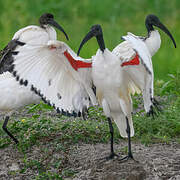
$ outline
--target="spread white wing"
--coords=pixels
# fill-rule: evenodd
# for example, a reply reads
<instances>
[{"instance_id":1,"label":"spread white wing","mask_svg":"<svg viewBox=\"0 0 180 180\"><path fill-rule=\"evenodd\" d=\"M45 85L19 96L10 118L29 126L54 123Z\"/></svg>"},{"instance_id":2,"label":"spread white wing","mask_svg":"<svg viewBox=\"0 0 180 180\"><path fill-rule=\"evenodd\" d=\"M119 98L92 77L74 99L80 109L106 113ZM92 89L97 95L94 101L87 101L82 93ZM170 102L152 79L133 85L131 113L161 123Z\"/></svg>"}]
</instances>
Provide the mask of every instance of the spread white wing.
<instances>
[{"instance_id":1,"label":"spread white wing","mask_svg":"<svg viewBox=\"0 0 180 180\"><path fill-rule=\"evenodd\" d=\"M97 104L95 95L92 89L91 69L87 68L75 70L67 59L64 54L65 51L69 53L72 57L77 59L83 61L83 59L76 56L73 52L65 43L55 40L51 40L51 37L45 30L40 37L40 43L38 38L38 36L36 42L33 35L33 40L29 39L27 35L24 34L24 32L18 34L19 35L14 38L18 37L18 40L23 42L26 44L23 46L19 46L15 49L16 53L13 53L13 60L12 73L20 83L26 85L30 86L33 91L37 94L41 96L44 101L52 106L59 112L65 115L71 115L78 116L82 113L84 108L88 108L91 102L93 105ZM91 60L84 60L85 64Z\"/></svg>"},{"instance_id":2,"label":"spread white wing","mask_svg":"<svg viewBox=\"0 0 180 180\"><path fill-rule=\"evenodd\" d=\"M45 102L49 103L49 104L57 109L57 111L67 115L75 115L82 111L84 106L88 108L90 104L89 97L91 98L92 102L94 102L95 97L92 91L91 86L91 82L90 69L86 69L86 71L81 71L79 72L73 69L71 65L63 54L64 50L64 43L57 41L48 41L47 45L39 46L31 46L27 44L21 47L17 48L18 54L13 56L14 60L14 65L13 74L19 79L20 83L30 85L32 90L41 96Z\"/></svg>"},{"instance_id":3,"label":"spread white wing","mask_svg":"<svg viewBox=\"0 0 180 180\"><path fill-rule=\"evenodd\" d=\"M2 51L1 54L0 69L0 73L7 71L10 71L10 64L12 63L11 51L14 51L15 48L18 44L15 42L18 40L27 44L32 45L44 45L46 44L48 40L56 40L57 35L55 29L52 27L47 25L46 28L38 27L40 26L30 25L19 30L15 33L12 39L8 44Z\"/></svg>"}]
</instances>

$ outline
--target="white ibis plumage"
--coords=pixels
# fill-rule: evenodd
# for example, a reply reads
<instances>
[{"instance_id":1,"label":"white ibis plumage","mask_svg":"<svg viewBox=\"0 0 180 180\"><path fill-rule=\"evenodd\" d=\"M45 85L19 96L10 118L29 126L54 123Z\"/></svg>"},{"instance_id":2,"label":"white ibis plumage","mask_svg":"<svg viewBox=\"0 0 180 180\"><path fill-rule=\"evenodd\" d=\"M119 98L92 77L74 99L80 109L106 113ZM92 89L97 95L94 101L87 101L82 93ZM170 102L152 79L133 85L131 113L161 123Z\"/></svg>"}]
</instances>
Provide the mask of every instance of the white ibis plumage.
<instances>
[{"instance_id":1,"label":"white ibis plumage","mask_svg":"<svg viewBox=\"0 0 180 180\"><path fill-rule=\"evenodd\" d=\"M63 29L58 23L54 21L52 14L46 13L39 18L40 26L28 26L16 32L13 38L8 45L3 51L0 66L2 71L10 71L20 84L28 87L27 94L30 89L40 96L47 103L57 109L57 112L67 115L81 116L91 104L90 97L93 103L96 104L96 99L93 90L91 89L92 83L91 78L88 77L91 72L91 62L80 58L71 50L69 46L62 42L56 40L56 30L50 26L51 24L62 31L68 40L67 35ZM7 126L7 120L4 127ZM22 105L20 101L18 105ZM32 92L28 95L31 96ZM24 87L18 87L25 89ZM6 84L8 89L8 84Z\"/></svg>"},{"instance_id":2,"label":"white ibis plumage","mask_svg":"<svg viewBox=\"0 0 180 180\"><path fill-rule=\"evenodd\" d=\"M69 39L67 35L64 31L62 27L55 21L53 15L48 13L44 13L39 19L40 26L32 25L25 27L17 31L14 35L12 39L8 44L1 52L0 73L7 71L11 71L11 69L10 68L13 60L12 59L12 53L16 53L18 52L14 52L15 48L19 45L23 46L25 44L21 42L25 42L34 45L44 44L47 40L55 40L57 39L57 35L55 29L51 26L53 26L62 31L65 35L68 41L68 39Z\"/></svg>"},{"instance_id":3,"label":"white ibis plumage","mask_svg":"<svg viewBox=\"0 0 180 180\"><path fill-rule=\"evenodd\" d=\"M12 71L12 65L13 61L12 54L16 54L19 52L15 51L14 51L18 45L22 46L26 43L23 43L17 40L25 41L27 43L34 45L44 44L44 42L48 39L51 40L57 39L56 38L56 31L50 26L53 26L61 30L65 35L68 40L68 37L61 26L56 22L55 23L54 18L52 14L46 13L41 16L39 20L40 26L31 25L21 29L17 32L15 34L13 38L8 44L1 52L0 73L2 73L8 71ZM13 95L6 98L6 102L5 100L1 106L3 110L3 105L6 105L6 109L8 107L8 103L12 101L13 97L14 99L16 98L20 100L15 102L14 107L11 107L11 104L9 104L9 110L12 110L25 105L29 104L30 98L31 98L33 103L35 101L33 97L39 101L40 101L40 98L36 95L31 92L30 93L30 89L23 87L18 87L18 83L17 82L13 82L15 79L10 79L10 75L6 73L2 75L2 79L3 79L2 83L4 83L4 88L6 85L6 91L2 89L1 92L2 98L5 92L10 88L15 91L14 94L12 90ZM3 128L13 140L17 143L18 141L7 129L7 125L9 117L7 115L3 124ZM20 77L16 75L16 80L20 80L19 81L21 85L23 83L26 87L28 82L26 81L21 82L23 80L18 78ZM5 82L6 77L7 78L7 82L13 81L11 85ZM45 38L43 37L47 38L47 39L43 39ZM46 36L43 35L45 34ZM16 91L14 90L17 89ZM15 72L14 75L15 76Z\"/></svg>"},{"instance_id":4,"label":"white ibis plumage","mask_svg":"<svg viewBox=\"0 0 180 180\"><path fill-rule=\"evenodd\" d=\"M39 95L45 102L52 106L60 113L64 115L71 116L81 116L87 109L91 104L95 105L97 104L95 95L92 88L91 67L91 61L78 57L69 46L65 43L61 41L56 41L56 31L51 27L48 24L54 25L63 32L68 39L67 35L61 26L54 22L52 14L46 14L40 17L40 23L41 27L35 26L29 26L15 33L13 39L17 40L17 42L22 42L10 53L11 55L12 61L10 69L11 72L19 82L23 85L30 86L32 91Z\"/></svg>"},{"instance_id":5,"label":"white ibis plumage","mask_svg":"<svg viewBox=\"0 0 180 180\"><path fill-rule=\"evenodd\" d=\"M123 69L125 74L131 78L137 87L142 91L144 103L145 110L148 115L153 115L154 117L155 112L154 108L155 106L159 110L158 106L158 102L155 100L154 95L154 84L153 86L154 76L152 62L152 56L157 52L160 47L161 43L161 39L158 30L155 30L154 27L155 26L159 28L165 32L171 39L172 40L175 47L177 46L173 37L167 28L162 24L157 16L151 14L146 17L145 23L148 33L147 37L135 36L134 34L130 33L129 32L127 36L123 36L122 39L126 41L121 43L116 47L113 49L112 53L114 53L122 62ZM139 57L140 54L140 59Z\"/></svg>"},{"instance_id":6,"label":"white ibis plumage","mask_svg":"<svg viewBox=\"0 0 180 180\"><path fill-rule=\"evenodd\" d=\"M133 158L131 150L131 137L134 136L134 130L132 118L132 102L130 94L132 92L134 92L134 82L130 81L129 77L125 75L123 71L123 67L121 67L122 62L120 61L118 57L106 48L105 47L102 30L100 25L94 25L89 32L82 41L77 54L79 55L81 49L86 42L90 39L95 36L97 40L98 44L100 48L92 58L92 74L93 82L96 87L96 94L99 102L102 107L104 112L108 119L111 136L111 151L110 158L113 158L116 154L114 153L113 142L113 128L111 120L112 119L114 120L119 130L122 137L128 137L128 156L122 159L129 158Z\"/></svg>"}]
</instances>

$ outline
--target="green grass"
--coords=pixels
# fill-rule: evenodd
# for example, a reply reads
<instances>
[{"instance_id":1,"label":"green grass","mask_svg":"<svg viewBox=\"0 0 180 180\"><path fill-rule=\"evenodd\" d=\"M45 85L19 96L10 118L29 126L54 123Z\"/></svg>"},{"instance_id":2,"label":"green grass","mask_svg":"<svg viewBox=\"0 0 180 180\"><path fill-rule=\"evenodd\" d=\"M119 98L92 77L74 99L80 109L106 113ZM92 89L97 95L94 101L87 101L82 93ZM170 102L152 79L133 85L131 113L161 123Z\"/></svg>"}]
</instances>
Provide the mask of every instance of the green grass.
<instances>
[{"instance_id":1,"label":"green grass","mask_svg":"<svg viewBox=\"0 0 180 180\"><path fill-rule=\"evenodd\" d=\"M118 44L121 42L121 36L126 34L129 31L137 35L146 35L146 31L144 21L147 14L152 13L156 14L172 33L177 43L177 48L179 47L180 37L180 19L179 14L180 4L180 0L174 0L170 2L167 0L148 0L144 1L136 0L129 1L123 0L119 1L101 0L83 0L85 1L77 0L51 0L47 1L43 0L36 1L36 0L27 1L21 0L8 0L4 1L0 1L1 10L0 15L0 48L3 48L9 41L17 30L28 25L34 24L38 24L38 19L43 12L50 12L54 14L56 19L64 28L70 37L70 41L68 43L61 32L58 32L58 38L67 43L77 52L80 43L82 39L89 30L92 24L101 24L103 28L106 46L111 50ZM160 49L153 58L153 61L155 76L154 78L168 80L168 73L175 73L180 64L179 58L180 54L178 50L174 48L172 43L169 37L165 35L165 33L161 32L162 44ZM81 55L88 58L95 54L98 47L95 40L91 40L82 50Z\"/></svg>"},{"instance_id":2,"label":"green grass","mask_svg":"<svg viewBox=\"0 0 180 180\"><path fill-rule=\"evenodd\" d=\"M68 43L62 33L58 31L58 38L67 43L76 51L84 35L88 32L91 25L99 23L103 27L106 46L111 50L121 41L121 36L126 34L129 31L137 35L146 35L146 30L144 24L144 20L147 14L152 13L156 14L169 29L172 33L177 43L179 49L180 35L180 19L179 14L180 4L180 0L167 1L169 0L150 0L144 1L136 0L128 1L124 0L120 1L100 0L86 0L82 1L78 0L51 0L47 1L43 0L38 1L34 0L29 1L19 0L14 1L10 0L0 1L1 12L0 15L0 48L4 47L18 29L31 24L38 24L38 19L41 14L45 12L50 12L54 14L56 19L64 28L71 40ZM73 176L76 172L66 167L66 156L58 158L52 162L48 162L49 157L53 159L53 153L58 152L64 155L69 152L71 146L81 142L86 143L109 143L110 135L107 120L102 114L102 108L91 108L89 111L89 117L87 121L83 121L80 117L75 119L56 115L52 117L48 116L48 112L52 111L51 107L42 103L39 105L25 107L31 117L16 117L12 116L7 128L19 139L19 145L12 145L12 142L0 128L0 149L12 146L18 149L18 151L23 157L21 161L24 164L19 173L23 173L30 170L38 172L38 175L32 178L37 180L44 179L60 179ZM180 110L180 63L179 58L180 54L178 50L174 48L172 43L169 38L161 31L162 45L160 49L153 58L153 63L155 75L155 95L161 96L163 106L163 110L157 118L146 117L143 110L133 116L135 131L135 136L132 141L139 141L145 144L176 141L180 143ZM89 58L95 53L98 47L94 38L83 47L81 55ZM34 147L38 147L39 157L35 158L29 158L27 154ZM117 128L113 123L115 130L115 142L122 141ZM143 103L136 98L133 100L135 109ZM12 175L17 172L8 172ZM0 121L0 126L2 126L2 121ZM55 169L51 171L51 166ZM52 146L53 151L50 150Z\"/></svg>"},{"instance_id":3,"label":"green grass","mask_svg":"<svg viewBox=\"0 0 180 180\"><path fill-rule=\"evenodd\" d=\"M109 143L110 136L108 124L106 119L102 112L102 108L90 108L89 111L88 119L85 121L80 118L69 118L55 114L54 116L48 116L52 108L42 103L38 105L27 106L25 111L32 117L19 117L12 116L11 120L8 125L8 129L19 139L19 145L14 145L7 135L0 128L0 149L7 148L10 146L14 146L18 151L22 158L21 160L23 167L17 172L11 171L8 173L12 176L18 173L22 174L28 171L38 172L38 175L34 175L33 178L37 180L42 179L62 179L65 177L72 177L76 172L72 169L69 168L67 164L68 160L66 155L70 152L72 146L81 143ZM132 138L133 141L137 141L147 145L154 143L168 143L173 141L180 142L180 123L179 119L180 115L180 98L179 94L180 86L180 72L170 76L170 80L168 82L160 80L155 81L155 94L161 99L160 103L162 104L162 112L155 118L144 116L144 109L133 115L133 119L135 130L135 137ZM113 122L115 133L114 138L116 143L123 140L120 136L116 126ZM143 102L135 97L134 98L134 108L137 108ZM38 152L37 155L29 155L34 154L31 150L35 148ZM54 153L63 155L54 159ZM120 150L125 153L128 149L125 147ZM0 126L2 126L2 121L0 121Z\"/></svg>"},{"instance_id":4,"label":"green grass","mask_svg":"<svg viewBox=\"0 0 180 180\"><path fill-rule=\"evenodd\" d=\"M37 114L33 112L32 118L23 117L17 120L12 118L8 125L11 132L19 139L20 143L19 148L24 152L29 149L33 145L44 139L50 141L54 139L54 137L58 136L58 140L63 143L77 143L81 141L88 143L107 142L109 138L108 129L108 124L105 124L105 117L100 113L102 112L93 108L89 110L89 120L84 121L80 118L70 118L68 121L66 116L51 118L47 119L46 115L40 115L39 107L37 108ZM9 138L0 138L0 147L7 146L11 142ZM7 137L4 133L1 128L0 132L2 135L2 137ZM2 121L0 125L2 126ZM43 104L40 105L43 106Z\"/></svg>"}]
</instances>

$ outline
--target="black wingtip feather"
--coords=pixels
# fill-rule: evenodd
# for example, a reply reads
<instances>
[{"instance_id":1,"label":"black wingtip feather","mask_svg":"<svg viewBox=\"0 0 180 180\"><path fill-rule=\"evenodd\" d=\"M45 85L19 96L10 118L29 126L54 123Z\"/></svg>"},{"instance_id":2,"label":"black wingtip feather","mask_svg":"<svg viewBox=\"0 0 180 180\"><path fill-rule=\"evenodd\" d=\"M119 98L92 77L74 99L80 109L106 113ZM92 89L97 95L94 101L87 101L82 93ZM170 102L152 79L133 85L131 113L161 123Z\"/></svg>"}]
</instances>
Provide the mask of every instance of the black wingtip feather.
<instances>
[{"instance_id":1,"label":"black wingtip feather","mask_svg":"<svg viewBox=\"0 0 180 180\"><path fill-rule=\"evenodd\" d=\"M81 117L81 112L79 110L78 115L78 117Z\"/></svg>"},{"instance_id":2,"label":"black wingtip feather","mask_svg":"<svg viewBox=\"0 0 180 180\"><path fill-rule=\"evenodd\" d=\"M56 108L56 107L54 103L53 102L52 106L55 110Z\"/></svg>"},{"instance_id":3,"label":"black wingtip feather","mask_svg":"<svg viewBox=\"0 0 180 180\"><path fill-rule=\"evenodd\" d=\"M16 81L19 81L19 76L16 76Z\"/></svg>"},{"instance_id":4,"label":"black wingtip feather","mask_svg":"<svg viewBox=\"0 0 180 180\"><path fill-rule=\"evenodd\" d=\"M14 60L13 55L16 55L20 52L16 51L12 51L12 48L9 54L8 52L9 65L8 70L8 71L12 73L16 80L17 81L18 81L20 85L22 85L27 86L28 84L28 80L26 79L21 78L19 74L18 75L18 71L15 70ZM78 117L76 116L81 116L81 112L77 113L74 111L71 113L68 111L64 111L63 109L61 110L55 106L55 104L50 102L50 100L46 100L48 99L43 95L45 94L42 94L40 90L39 90L33 85L29 86L31 87L30 90L34 92L36 94L40 96L45 103L51 106L55 109L56 109L57 112L62 114L63 115L70 117L71 116ZM17 41L16 46L13 46L13 48L17 46L17 44L22 46L26 44L22 42L15 40ZM62 98L59 93L58 96L60 100Z\"/></svg>"},{"instance_id":5,"label":"black wingtip feather","mask_svg":"<svg viewBox=\"0 0 180 180\"><path fill-rule=\"evenodd\" d=\"M74 117L77 117L77 114L74 110L72 113Z\"/></svg>"},{"instance_id":6,"label":"black wingtip feather","mask_svg":"<svg viewBox=\"0 0 180 180\"><path fill-rule=\"evenodd\" d=\"M12 73L14 77L16 77L16 73L18 72L14 71L12 72L14 73Z\"/></svg>"},{"instance_id":7,"label":"black wingtip feather","mask_svg":"<svg viewBox=\"0 0 180 180\"><path fill-rule=\"evenodd\" d=\"M40 96L45 103L51 106L55 109L56 109L57 113L60 113L61 114L69 117L74 116L74 117L81 116L81 112L76 113L74 110L71 114L69 111L64 111L64 109L61 109L60 111L59 107L56 107L55 104L50 102L50 100L46 100L48 99L42 94L40 90L39 90L35 87L33 86L35 85L31 85L31 86L30 90L34 92L36 94ZM12 73L16 80L17 81L18 81L20 85L21 85L27 86L28 85L28 81L27 79L25 80L19 76L16 70L14 70L14 66L15 67L13 63L12 68Z\"/></svg>"},{"instance_id":8,"label":"black wingtip feather","mask_svg":"<svg viewBox=\"0 0 180 180\"><path fill-rule=\"evenodd\" d=\"M14 64L9 67L9 72L11 72L11 74L14 70Z\"/></svg>"},{"instance_id":9,"label":"black wingtip feather","mask_svg":"<svg viewBox=\"0 0 180 180\"><path fill-rule=\"evenodd\" d=\"M58 109L60 108L56 108L57 113L61 113L62 112Z\"/></svg>"},{"instance_id":10,"label":"black wingtip feather","mask_svg":"<svg viewBox=\"0 0 180 180\"><path fill-rule=\"evenodd\" d=\"M20 85L23 85L24 83L23 79L19 79L21 80L19 81Z\"/></svg>"},{"instance_id":11,"label":"black wingtip feather","mask_svg":"<svg viewBox=\"0 0 180 180\"><path fill-rule=\"evenodd\" d=\"M16 40L16 44L22 46L24 46L26 43Z\"/></svg>"},{"instance_id":12,"label":"black wingtip feather","mask_svg":"<svg viewBox=\"0 0 180 180\"><path fill-rule=\"evenodd\" d=\"M18 51L12 51L11 53L12 55L16 55L20 52Z\"/></svg>"},{"instance_id":13,"label":"black wingtip feather","mask_svg":"<svg viewBox=\"0 0 180 180\"><path fill-rule=\"evenodd\" d=\"M26 79L24 82L25 87L26 86L28 85L28 81Z\"/></svg>"}]
</instances>

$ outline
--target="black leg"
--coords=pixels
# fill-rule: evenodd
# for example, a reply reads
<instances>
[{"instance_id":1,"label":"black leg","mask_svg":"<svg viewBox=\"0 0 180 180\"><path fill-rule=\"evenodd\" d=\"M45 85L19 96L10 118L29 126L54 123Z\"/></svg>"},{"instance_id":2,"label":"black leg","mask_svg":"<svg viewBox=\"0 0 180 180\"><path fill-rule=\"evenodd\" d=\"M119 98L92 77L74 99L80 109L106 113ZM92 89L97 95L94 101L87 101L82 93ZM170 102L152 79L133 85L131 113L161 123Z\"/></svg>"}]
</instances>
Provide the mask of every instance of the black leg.
<instances>
[{"instance_id":1,"label":"black leg","mask_svg":"<svg viewBox=\"0 0 180 180\"><path fill-rule=\"evenodd\" d=\"M127 129L126 130L128 137L128 155L120 160L128 160L129 158L134 159L132 154L131 147L131 143L130 130L129 122L127 117L126 116Z\"/></svg>"},{"instance_id":2,"label":"black leg","mask_svg":"<svg viewBox=\"0 0 180 180\"><path fill-rule=\"evenodd\" d=\"M18 140L7 130L7 126L9 118L9 116L6 116L3 124L2 128L10 137L16 144L18 144Z\"/></svg>"},{"instance_id":3,"label":"black leg","mask_svg":"<svg viewBox=\"0 0 180 180\"><path fill-rule=\"evenodd\" d=\"M157 111L162 112L162 110L158 101L154 98L152 98L152 102L155 107L156 107Z\"/></svg>"},{"instance_id":4,"label":"black leg","mask_svg":"<svg viewBox=\"0 0 180 180\"><path fill-rule=\"evenodd\" d=\"M133 160L133 157L131 149L131 143L130 130L129 122L127 117L126 116L127 130L126 129L128 136L128 157L132 158Z\"/></svg>"},{"instance_id":5,"label":"black leg","mask_svg":"<svg viewBox=\"0 0 180 180\"><path fill-rule=\"evenodd\" d=\"M111 136L111 153L109 157L106 158L108 159L112 159L115 157L113 156L118 156L118 155L114 153L114 149L113 145L114 139L114 131L112 123L111 118L108 118L109 127Z\"/></svg>"},{"instance_id":6,"label":"black leg","mask_svg":"<svg viewBox=\"0 0 180 180\"><path fill-rule=\"evenodd\" d=\"M158 114L156 113L153 106L151 104L149 112L147 114L148 118L150 116L152 116L153 119L156 117L154 116Z\"/></svg>"},{"instance_id":7,"label":"black leg","mask_svg":"<svg viewBox=\"0 0 180 180\"><path fill-rule=\"evenodd\" d=\"M84 106L82 110L82 116L83 120L87 120L88 112L88 110L86 106Z\"/></svg>"},{"instance_id":8,"label":"black leg","mask_svg":"<svg viewBox=\"0 0 180 180\"><path fill-rule=\"evenodd\" d=\"M152 104L154 104L150 106L150 109L148 113L147 111L147 116L152 116L154 120L155 116L158 116L159 113L163 111L162 110L159 103L155 98L151 98Z\"/></svg>"}]
</instances>

